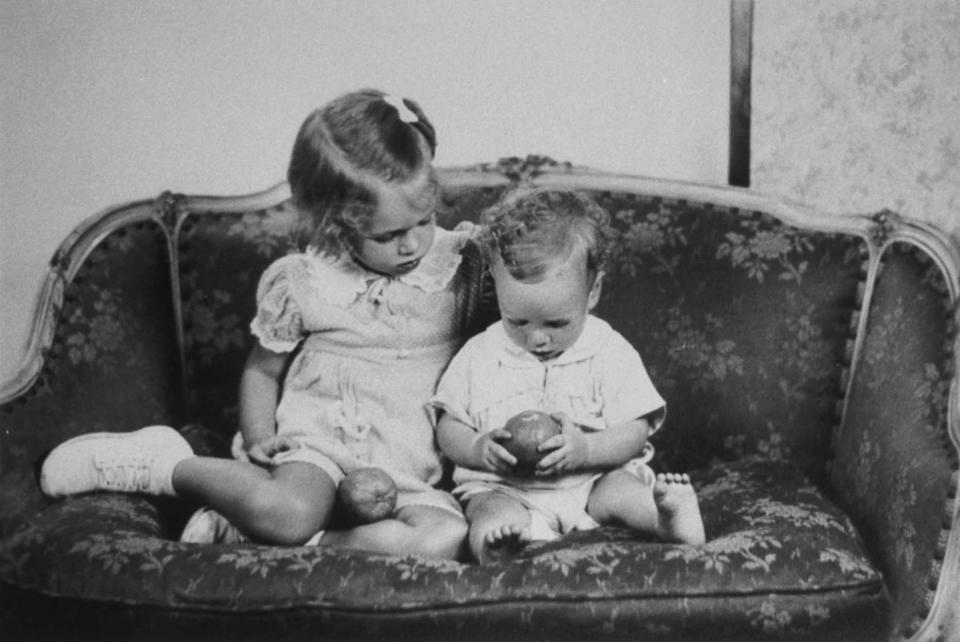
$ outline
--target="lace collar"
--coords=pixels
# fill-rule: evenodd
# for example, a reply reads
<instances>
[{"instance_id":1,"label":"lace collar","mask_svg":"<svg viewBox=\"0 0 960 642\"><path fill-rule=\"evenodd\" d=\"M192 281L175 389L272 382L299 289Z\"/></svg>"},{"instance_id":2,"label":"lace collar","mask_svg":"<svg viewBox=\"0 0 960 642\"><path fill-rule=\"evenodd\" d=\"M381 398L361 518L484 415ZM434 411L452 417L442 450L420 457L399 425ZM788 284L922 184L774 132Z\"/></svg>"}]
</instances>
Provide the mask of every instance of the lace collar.
<instances>
[{"instance_id":1,"label":"lace collar","mask_svg":"<svg viewBox=\"0 0 960 642\"><path fill-rule=\"evenodd\" d=\"M344 308L369 289L371 283L377 281L397 281L429 293L437 292L443 289L455 275L462 260L460 251L469 237L471 227L460 224L453 232L437 227L433 244L418 266L411 272L393 277L370 271L357 263L347 254L334 258L319 254L314 248L308 248L307 254L316 259L314 270L322 286L322 297L329 302Z\"/></svg>"}]
</instances>

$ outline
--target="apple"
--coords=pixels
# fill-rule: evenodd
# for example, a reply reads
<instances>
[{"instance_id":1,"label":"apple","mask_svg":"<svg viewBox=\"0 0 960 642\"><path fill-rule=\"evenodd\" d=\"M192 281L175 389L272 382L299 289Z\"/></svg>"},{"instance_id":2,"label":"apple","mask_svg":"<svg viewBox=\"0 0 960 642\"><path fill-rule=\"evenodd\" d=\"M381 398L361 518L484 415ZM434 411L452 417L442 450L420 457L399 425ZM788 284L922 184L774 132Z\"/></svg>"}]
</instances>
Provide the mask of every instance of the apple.
<instances>
[{"instance_id":1,"label":"apple","mask_svg":"<svg viewBox=\"0 0 960 642\"><path fill-rule=\"evenodd\" d=\"M504 426L504 430L512 436L500 443L518 460L515 469L518 474L525 475L533 474L536 464L546 454L536 450L540 444L561 432L560 423L546 413L534 410L528 410L517 414L510 418Z\"/></svg>"},{"instance_id":2,"label":"apple","mask_svg":"<svg viewBox=\"0 0 960 642\"><path fill-rule=\"evenodd\" d=\"M388 473L378 467L367 467L350 471L340 483L338 487L338 497L349 521L356 524L367 524L384 519L392 515L396 505L398 491L395 483Z\"/></svg>"}]
</instances>

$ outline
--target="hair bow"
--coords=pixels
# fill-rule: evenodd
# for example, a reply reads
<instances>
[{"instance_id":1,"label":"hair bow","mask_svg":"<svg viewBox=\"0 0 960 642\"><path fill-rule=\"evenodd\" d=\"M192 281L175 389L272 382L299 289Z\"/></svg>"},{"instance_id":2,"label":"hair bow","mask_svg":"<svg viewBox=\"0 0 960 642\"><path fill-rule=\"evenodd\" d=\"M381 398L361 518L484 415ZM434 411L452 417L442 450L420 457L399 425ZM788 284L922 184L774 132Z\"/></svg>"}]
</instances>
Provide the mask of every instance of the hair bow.
<instances>
[{"instance_id":1,"label":"hair bow","mask_svg":"<svg viewBox=\"0 0 960 642\"><path fill-rule=\"evenodd\" d=\"M387 95L383 97L383 101L395 108L401 121L408 124L418 122L419 119L416 113L408 108L402 97L394 95Z\"/></svg>"}]
</instances>

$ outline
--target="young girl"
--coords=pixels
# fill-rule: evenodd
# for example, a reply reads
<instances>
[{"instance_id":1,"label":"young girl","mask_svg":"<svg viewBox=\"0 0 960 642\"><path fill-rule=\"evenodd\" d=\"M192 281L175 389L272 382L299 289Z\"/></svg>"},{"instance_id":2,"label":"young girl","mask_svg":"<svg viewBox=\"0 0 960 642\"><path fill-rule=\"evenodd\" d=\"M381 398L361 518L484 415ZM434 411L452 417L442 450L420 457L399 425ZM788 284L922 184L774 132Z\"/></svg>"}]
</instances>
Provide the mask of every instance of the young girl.
<instances>
[{"instance_id":1,"label":"young girl","mask_svg":"<svg viewBox=\"0 0 960 642\"><path fill-rule=\"evenodd\" d=\"M431 164L437 140L432 126L415 102L371 90L346 94L308 116L296 137L287 179L304 222L305 251L278 259L262 274L257 293L258 310L250 328L258 340L247 361L240 384L240 433L248 461L195 457L183 438L171 428L155 425L130 434L100 433L71 439L54 450L43 464L41 483L45 494L56 496L99 490L177 494L196 498L215 510L197 514L187 530L203 531L203 520L217 520L217 511L247 537L264 543L299 544L311 541L326 545L453 558L460 552L467 528L456 500L432 486L441 478L441 464L425 403L433 393L440 373L462 341L458 329L457 288L462 284L461 255L470 230L448 232L434 225L439 186ZM353 469L376 466L390 473L400 492L393 518L343 531L327 531L338 483Z\"/></svg>"},{"instance_id":2,"label":"young girl","mask_svg":"<svg viewBox=\"0 0 960 642\"><path fill-rule=\"evenodd\" d=\"M444 373L432 403L439 415L437 434L440 447L456 463L454 492L465 505L471 550L481 562L510 554L532 539L548 539L572 530L593 528L603 523L619 523L673 542L703 544L704 532L696 496L687 475L663 474L656 477L645 463L653 453L646 438L662 424L666 405L652 384L636 350L605 322L589 314L599 300L606 249L603 231L607 214L586 196L575 192L519 189L486 213L484 235L502 319L466 343ZM539 445L543 455L532 478L516 474L517 459L502 446L511 436L503 427L511 417L528 409L550 413L562 424L561 433Z\"/></svg>"}]
</instances>

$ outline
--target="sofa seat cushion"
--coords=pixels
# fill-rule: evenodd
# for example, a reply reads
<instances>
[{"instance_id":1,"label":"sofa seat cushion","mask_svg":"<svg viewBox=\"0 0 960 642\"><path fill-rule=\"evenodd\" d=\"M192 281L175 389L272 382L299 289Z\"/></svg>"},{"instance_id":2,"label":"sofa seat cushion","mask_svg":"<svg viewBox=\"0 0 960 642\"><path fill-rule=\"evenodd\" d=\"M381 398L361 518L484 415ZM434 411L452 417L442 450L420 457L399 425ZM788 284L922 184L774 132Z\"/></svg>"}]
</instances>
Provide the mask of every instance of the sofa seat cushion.
<instances>
[{"instance_id":1,"label":"sofa seat cushion","mask_svg":"<svg viewBox=\"0 0 960 642\"><path fill-rule=\"evenodd\" d=\"M885 618L889 602L880 571L873 565L849 519L798 472L786 463L750 459L714 464L694 474L709 541L701 547L664 544L619 528L607 527L529 546L516 561L488 566L312 547L279 547L252 545L189 545L170 540L182 518L165 502L133 496L94 493L53 504L0 544L0 581L42 595L118 604L215 612L325 612L325 622L342 618L391 629L390 616L439 625L446 620L477 620L477 626L494 628L508 620L512 626L540 627L545 617L561 631L580 622L609 633L640 628L663 633L696 631L812 634L844 624L854 640Z\"/></svg>"}]
</instances>

